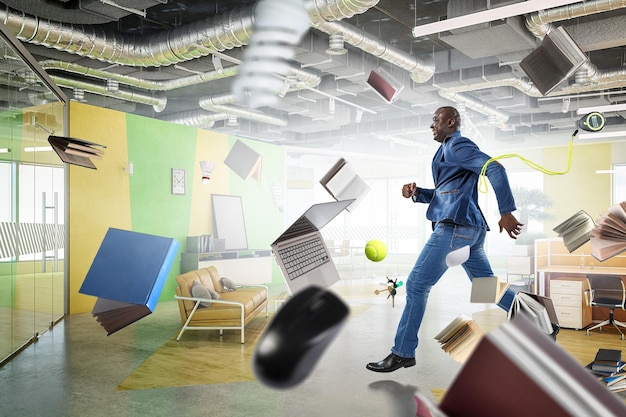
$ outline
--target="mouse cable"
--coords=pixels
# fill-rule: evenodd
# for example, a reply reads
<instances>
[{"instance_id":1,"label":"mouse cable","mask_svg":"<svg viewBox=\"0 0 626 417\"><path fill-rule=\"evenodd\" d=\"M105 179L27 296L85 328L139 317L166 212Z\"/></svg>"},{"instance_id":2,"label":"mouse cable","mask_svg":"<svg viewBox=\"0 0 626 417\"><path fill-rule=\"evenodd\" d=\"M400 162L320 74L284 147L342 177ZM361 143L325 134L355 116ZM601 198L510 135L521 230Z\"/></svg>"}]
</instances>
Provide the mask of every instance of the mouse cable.
<instances>
[{"instance_id":1,"label":"mouse cable","mask_svg":"<svg viewBox=\"0 0 626 417\"><path fill-rule=\"evenodd\" d=\"M579 130L575 130L570 139L568 150L568 161L566 170L562 171L553 171L539 165L518 154L505 154L495 157L493 157L486 161L481 170L478 187L479 192L484 193L488 192L486 173L487 166L491 163L500 159L504 159L516 157L523 161L530 167L547 175L563 175L569 172L571 166L572 156L572 146L574 138L577 134Z\"/></svg>"}]
</instances>

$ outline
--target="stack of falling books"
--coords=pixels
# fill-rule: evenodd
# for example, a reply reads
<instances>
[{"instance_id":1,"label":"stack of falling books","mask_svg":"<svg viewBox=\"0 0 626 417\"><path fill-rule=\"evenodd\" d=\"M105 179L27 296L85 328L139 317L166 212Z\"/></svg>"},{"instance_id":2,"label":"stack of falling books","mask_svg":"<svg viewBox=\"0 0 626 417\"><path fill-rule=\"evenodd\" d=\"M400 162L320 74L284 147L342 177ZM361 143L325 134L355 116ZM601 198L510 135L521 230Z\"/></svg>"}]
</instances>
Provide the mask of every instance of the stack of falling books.
<instances>
[{"instance_id":1,"label":"stack of falling books","mask_svg":"<svg viewBox=\"0 0 626 417\"><path fill-rule=\"evenodd\" d=\"M626 391L626 363L622 361L621 350L600 348L597 353L595 359L587 367L608 389L614 392L622 391Z\"/></svg>"}]
</instances>

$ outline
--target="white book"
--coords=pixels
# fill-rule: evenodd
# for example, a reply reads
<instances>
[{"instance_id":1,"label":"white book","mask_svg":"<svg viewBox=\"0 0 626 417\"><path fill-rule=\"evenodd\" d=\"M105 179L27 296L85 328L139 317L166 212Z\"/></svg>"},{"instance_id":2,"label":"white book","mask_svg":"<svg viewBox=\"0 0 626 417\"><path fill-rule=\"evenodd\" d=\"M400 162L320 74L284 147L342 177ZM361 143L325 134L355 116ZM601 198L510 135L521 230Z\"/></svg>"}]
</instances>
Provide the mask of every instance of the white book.
<instances>
[{"instance_id":1,"label":"white book","mask_svg":"<svg viewBox=\"0 0 626 417\"><path fill-rule=\"evenodd\" d=\"M500 301L505 292L509 287L509 283L500 280L498 277L473 277L472 282L470 300L471 303L496 303Z\"/></svg>"},{"instance_id":2,"label":"white book","mask_svg":"<svg viewBox=\"0 0 626 417\"><path fill-rule=\"evenodd\" d=\"M524 314L540 328L545 334L551 334L554 330L547 309L539 302L526 293L521 292L516 295L510 313L512 316L518 314Z\"/></svg>"},{"instance_id":3,"label":"white book","mask_svg":"<svg viewBox=\"0 0 626 417\"><path fill-rule=\"evenodd\" d=\"M356 207L370 190L370 188L365 182L357 173L354 167L342 157L329 170L320 180L320 183L330 194L336 201L354 199L356 200L347 207L348 212L353 212Z\"/></svg>"}]
</instances>

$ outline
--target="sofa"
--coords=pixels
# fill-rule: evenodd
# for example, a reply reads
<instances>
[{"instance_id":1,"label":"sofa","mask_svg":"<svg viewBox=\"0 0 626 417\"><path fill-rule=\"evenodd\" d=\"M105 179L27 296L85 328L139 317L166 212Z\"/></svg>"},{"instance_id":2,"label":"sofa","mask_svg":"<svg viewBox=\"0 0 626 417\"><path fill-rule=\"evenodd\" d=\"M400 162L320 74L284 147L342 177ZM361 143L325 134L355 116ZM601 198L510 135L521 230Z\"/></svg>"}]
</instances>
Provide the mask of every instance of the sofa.
<instances>
[{"instance_id":1,"label":"sofa","mask_svg":"<svg viewBox=\"0 0 626 417\"><path fill-rule=\"evenodd\" d=\"M180 315L183 325L176 340L180 340L184 332L188 330L220 330L220 336L225 329L239 329L241 333L241 344L245 342L245 326L255 317L264 310L266 318L268 314L268 287L263 285L241 285L221 276L215 265L190 271L176 277L177 284L175 297L178 301Z\"/></svg>"}]
</instances>

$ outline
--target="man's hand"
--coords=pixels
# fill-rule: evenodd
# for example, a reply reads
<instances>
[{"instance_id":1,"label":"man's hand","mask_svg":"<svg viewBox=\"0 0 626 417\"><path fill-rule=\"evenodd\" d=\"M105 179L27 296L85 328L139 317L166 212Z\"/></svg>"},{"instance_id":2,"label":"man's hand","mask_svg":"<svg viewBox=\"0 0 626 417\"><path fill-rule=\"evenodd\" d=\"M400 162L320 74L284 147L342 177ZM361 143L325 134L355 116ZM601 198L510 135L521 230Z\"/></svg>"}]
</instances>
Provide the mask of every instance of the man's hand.
<instances>
[{"instance_id":1,"label":"man's hand","mask_svg":"<svg viewBox=\"0 0 626 417\"><path fill-rule=\"evenodd\" d=\"M517 235L521 234L521 231L523 224L519 223L515 216L511 212L506 214L502 215L500 220L498 223L500 232L506 230L509 236L514 239L517 239Z\"/></svg>"},{"instance_id":2,"label":"man's hand","mask_svg":"<svg viewBox=\"0 0 626 417\"><path fill-rule=\"evenodd\" d=\"M417 191L417 187L415 183L409 183L411 184L407 184L403 185L402 190L402 196L406 198L410 198L410 197L414 196Z\"/></svg>"}]
</instances>

